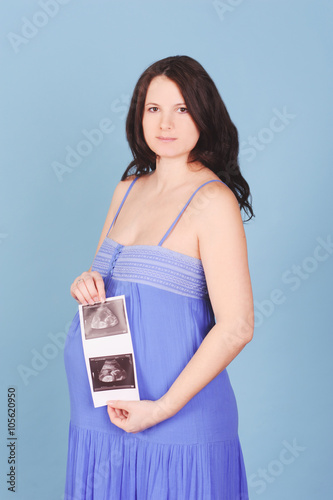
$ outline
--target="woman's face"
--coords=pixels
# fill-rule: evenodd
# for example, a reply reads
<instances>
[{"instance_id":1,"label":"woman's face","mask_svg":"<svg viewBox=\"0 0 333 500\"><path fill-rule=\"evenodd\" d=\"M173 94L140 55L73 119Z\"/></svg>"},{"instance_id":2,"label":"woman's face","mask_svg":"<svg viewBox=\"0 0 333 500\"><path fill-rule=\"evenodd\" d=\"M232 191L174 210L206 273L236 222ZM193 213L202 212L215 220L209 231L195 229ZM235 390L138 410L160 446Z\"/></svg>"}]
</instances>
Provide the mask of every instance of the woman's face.
<instances>
[{"instance_id":1,"label":"woman's face","mask_svg":"<svg viewBox=\"0 0 333 500\"><path fill-rule=\"evenodd\" d=\"M183 156L186 162L189 153L195 146L200 136L200 132L188 111L182 95L178 87L174 81L163 75L161 75L152 79L147 91L142 122L144 137L147 144L151 150L155 152L158 157L173 157L178 158ZM171 138L174 140L164 140L160 137Z\"/></svg>"}]
</instances>

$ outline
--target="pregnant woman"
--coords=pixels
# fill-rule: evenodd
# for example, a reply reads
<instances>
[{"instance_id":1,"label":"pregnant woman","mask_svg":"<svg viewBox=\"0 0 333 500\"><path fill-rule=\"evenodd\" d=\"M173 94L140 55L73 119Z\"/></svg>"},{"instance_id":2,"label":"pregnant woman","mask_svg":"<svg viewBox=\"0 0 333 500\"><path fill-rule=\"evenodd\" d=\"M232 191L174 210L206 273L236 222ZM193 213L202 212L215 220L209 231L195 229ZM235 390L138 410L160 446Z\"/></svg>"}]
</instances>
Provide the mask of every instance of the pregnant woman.
<instances>
[{"instance_id":1,"label":"pregnant woman","mask_svg":"<svg viewBox=\"0 0 333 500\"><path fill-rule=\"evenodd\" d=\"M174 56L157 61L145 70L135 86L126 122L126 132L133 159L116 186L91 268L72 281L71 294L80 305L104 302L106 297L124 295L135 355L140 401L107 401L105 406L94 408L82 347L79 313L75 314L67 336L64 354L71 408L69 431L65 500L248 500L246 471L238 431L238 415L236 399L226 368L252 339L254 326L253 298L248 265L247 248L241 210L254 215L249 201L250 191L237 162L239 148L237 131L213 81L198 62L188 56Z\"/></svg>"}]
</instances>

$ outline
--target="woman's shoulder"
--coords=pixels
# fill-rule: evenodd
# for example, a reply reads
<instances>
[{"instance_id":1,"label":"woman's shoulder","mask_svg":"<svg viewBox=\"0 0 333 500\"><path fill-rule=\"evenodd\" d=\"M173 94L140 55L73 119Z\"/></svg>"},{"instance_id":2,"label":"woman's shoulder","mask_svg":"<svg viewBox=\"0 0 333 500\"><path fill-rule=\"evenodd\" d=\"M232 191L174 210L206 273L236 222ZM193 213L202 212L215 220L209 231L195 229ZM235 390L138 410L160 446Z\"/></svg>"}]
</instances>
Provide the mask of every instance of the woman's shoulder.
<instances>
[{"instance_id":1,"label":"woman's shoulder","mask_svg":"<svg viewBox=\"0 0 333 500\"><path fill-rule=\"evenodd\" d=\"M200 211L201 217L198 218L201 224L205 224L210 220L220 218L223 213L225 217L231 212L239 212L239 207L237 199L231 188L212 171L207 168L202 173L201 178L197 181L196 185L200 187L199 192L201 192L201 209ZM220 181L218 182L210 182L212 181Z\"/></svg>"},{"instance_id":2,"label":"woman's shoulder","mask_svg":"<svg viewBox=\"0 0 333 500\"><path fill-rule=\"evenodd\" d=\"M149 184L149 180L150 174L144 174L138 175L135 174L128 176L123 180L119 182L115 189L120 196L124 196L132 182L137 178L139 180L135 183L141 186L135 189L139 191L140 191L143 186L148 182L148 186Z\"/></svg>"},{"instance_id":3,"label":"woman's shoulder","mask_svg":"<svg viewBox=\"0 0 333 500\"><path fill-rule=\"evenodd\" d=\"M134 175L131 175L127 177L125 178L127 179L121 180L119 181L114 190L114 195L115 193L116 197L124 195L132 181L138 176Z\"/></svg>"},{"instance_id":4,"label":"woman's shoulder","mask_svg":"<svg viewBox=\"0 0 333 500\"><path fill-rule=\"evenodd\" d=\"M126 179L120 181L119 184L119 185L126 186L130 184L137 176L134 173L133 175L127 176Z\"/></svg>"},{"instance_id":5,"label":"woman's shoulder","mask_svg":"<svg viewBox=\"0 0 333 500\"><path fill-rule=\"evenodd\" d=\"M200 174L200 178L196 180L195 185L197 185L202 193L214 191L217 195L217 198L220 198L224 196L224 194L230 192L229 196L233 194L232 191L226 183L220 179L220 178L216 173L209 169L205 167ZM212 181L218 181L213 183Z\"/></svg>"}]
</instances>

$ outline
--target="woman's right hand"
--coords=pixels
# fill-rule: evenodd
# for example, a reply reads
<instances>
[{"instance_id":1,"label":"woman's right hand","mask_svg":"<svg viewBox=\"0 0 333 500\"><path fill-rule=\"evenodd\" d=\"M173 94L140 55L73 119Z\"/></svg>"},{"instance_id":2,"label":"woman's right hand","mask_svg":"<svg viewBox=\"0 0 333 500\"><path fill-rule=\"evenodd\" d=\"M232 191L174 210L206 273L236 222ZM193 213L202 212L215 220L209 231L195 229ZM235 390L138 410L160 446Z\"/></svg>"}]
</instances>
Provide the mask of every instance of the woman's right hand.
<instances>
[{"instance_id":1,"label":"woman's right hand","mask_svg":"<svg viewBox=\"0 0 333 500\"><path fill-rule=\"evenodd\" d=\"M104 281L100 273L96 271L89 272L84 272L75 279L70 288L71 296L80 304L86 305L90 304L92 305L97 302L104 302L106 298L105 291Z\"/></svg>"}]
</instances>

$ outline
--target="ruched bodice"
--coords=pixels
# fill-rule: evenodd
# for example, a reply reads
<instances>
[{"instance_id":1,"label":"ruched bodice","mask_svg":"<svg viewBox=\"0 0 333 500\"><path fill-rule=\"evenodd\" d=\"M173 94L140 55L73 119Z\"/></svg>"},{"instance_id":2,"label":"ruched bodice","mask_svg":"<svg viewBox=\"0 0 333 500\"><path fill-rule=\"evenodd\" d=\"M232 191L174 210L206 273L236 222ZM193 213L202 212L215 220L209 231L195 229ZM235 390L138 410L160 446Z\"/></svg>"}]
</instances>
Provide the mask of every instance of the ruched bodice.
<instances>
[{"instance_id":1,"label":"ruched bodice","mask_svg":"<svg viewBox=\"0 0 333 500\"><path fill-rule=\"evenodd\" d=\"M139 283L149 284L158 288L167 290L194 298L200 298L209 300L205 276L201 260L160 246L141 245L123 246L106 236L103 242L92 266L92 271L97 270L101 275L110 279L128 281Z\"/></svg>"}]
</instances>

